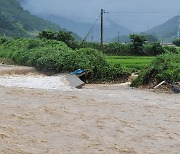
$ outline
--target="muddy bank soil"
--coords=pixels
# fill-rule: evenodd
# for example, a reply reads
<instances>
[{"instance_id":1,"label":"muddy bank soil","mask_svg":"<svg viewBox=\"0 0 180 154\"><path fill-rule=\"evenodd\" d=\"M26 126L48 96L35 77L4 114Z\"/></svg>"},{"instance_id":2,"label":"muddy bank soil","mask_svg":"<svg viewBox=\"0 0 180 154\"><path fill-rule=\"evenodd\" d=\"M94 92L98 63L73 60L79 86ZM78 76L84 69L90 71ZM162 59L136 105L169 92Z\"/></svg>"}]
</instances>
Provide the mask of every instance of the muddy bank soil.
<instances>
[{"instance_id":1,"label":"muddy bank soil","mask_svg":"<svg viewBox=\"0 0 180 154\"><path fill-rule=\"evenodd\" d=\"M87 85L82 89L50 90L46 89L7 87L5 85L0 87L0 153L15 154L45 154L43 153L57 154L142 154L146 153L153 154L163 153L164 154L180 154L180 95L170 94L156 93L149 91L132 89L124 85Z\"/></svg>"}]
</instances>

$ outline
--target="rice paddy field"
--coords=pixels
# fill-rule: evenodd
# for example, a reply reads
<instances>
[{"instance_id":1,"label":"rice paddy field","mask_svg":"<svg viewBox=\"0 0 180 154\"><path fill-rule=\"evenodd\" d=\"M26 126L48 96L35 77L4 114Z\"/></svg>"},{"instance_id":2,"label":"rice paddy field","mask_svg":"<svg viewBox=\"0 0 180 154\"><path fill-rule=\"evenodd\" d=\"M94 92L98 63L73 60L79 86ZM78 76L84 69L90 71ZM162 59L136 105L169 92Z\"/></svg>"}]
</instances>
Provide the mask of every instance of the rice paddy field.
<instances>
[{"instance_id":1,"label":"rice paddy field","mask_svg":"<svg viewBox=\"0 0 180 154\"><path fill-rule=\"evenodd\" d=\"M139 70L149 65L155 58L156 57L146 56L107 56L107 60L109 64L113 65L116 64L121 64L121 65L130 69L137 69Z\"/></svg>"}]
</instances>

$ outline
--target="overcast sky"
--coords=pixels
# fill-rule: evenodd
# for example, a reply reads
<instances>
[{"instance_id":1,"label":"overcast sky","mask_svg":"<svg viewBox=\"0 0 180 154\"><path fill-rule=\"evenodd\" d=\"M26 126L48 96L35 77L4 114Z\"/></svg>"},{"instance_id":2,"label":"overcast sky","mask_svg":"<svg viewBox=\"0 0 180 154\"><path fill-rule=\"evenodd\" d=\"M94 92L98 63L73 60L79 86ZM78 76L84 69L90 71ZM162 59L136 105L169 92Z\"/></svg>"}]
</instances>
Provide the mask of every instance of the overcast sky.
<instances>
[{"instance_id":1,"label":"overcast sky","mask_svg":"<svg viewBox=\"0 0 180 154\"><path fill-rule=\"evenodd\" d=\"M48 14L62 16L80 22L87 22L92 23L96 20L100 13L100 9L104 9L111 13L105 14L105 23L107 19L111 19L119 24L128 28L136 32L143 31L153 27L154 26L158 25L175 16L179 14L180 8L180 0L25 0L24 8L30 10L34 14Z\"/></svg>"}]
</instances>

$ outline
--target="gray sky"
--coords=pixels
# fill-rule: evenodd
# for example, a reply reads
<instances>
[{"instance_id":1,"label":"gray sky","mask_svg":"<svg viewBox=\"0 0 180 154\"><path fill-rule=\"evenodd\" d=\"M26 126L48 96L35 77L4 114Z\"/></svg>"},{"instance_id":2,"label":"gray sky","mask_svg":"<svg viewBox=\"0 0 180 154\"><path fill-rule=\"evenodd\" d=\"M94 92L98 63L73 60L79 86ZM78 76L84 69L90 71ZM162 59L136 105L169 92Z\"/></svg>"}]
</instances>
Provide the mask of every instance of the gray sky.
<instances>
[{"instance_id":1,"label":"gray sky","mask_svg":"<svg viewBox=\"0 0 180 154\"><path fill-rule=\"evenodd\" d=\"M105 14L105 22L107 19L111 19L119 24L128 28L136 32L143 31L153 27L154 26L158 25L175 16L179 13L180 9L180 0L23 0L27 2L26 3L23 8L30 10L34 14L51 14L65 17L80 22L86 22L93 23L99 15L101 8L106 10L111 13Z\"/></svg>"}]
</instances>

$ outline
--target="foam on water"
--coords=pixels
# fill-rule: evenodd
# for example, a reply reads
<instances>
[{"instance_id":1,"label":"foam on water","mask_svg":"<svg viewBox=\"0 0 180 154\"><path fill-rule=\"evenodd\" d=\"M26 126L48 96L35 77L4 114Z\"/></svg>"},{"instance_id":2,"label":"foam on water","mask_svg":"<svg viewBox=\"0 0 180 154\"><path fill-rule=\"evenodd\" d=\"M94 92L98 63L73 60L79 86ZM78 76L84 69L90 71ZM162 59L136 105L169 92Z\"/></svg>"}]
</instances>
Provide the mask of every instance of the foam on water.
<instances>
[{"instance_id":1,"label":"foam on water","mask_svg":"<svg viewBox=\"0 0 180 154\"><path fill-rule=\"evenodd\" d=\"M0 85L8 87L16 87L27 88L31 88L51 90L60 90L65 91L72 90L73 88L69 86L68 82L66 80L65 76L45 76L39 75L33 76L17 75L15 76L0 76Z\"/></svg>"}]
</instances>

